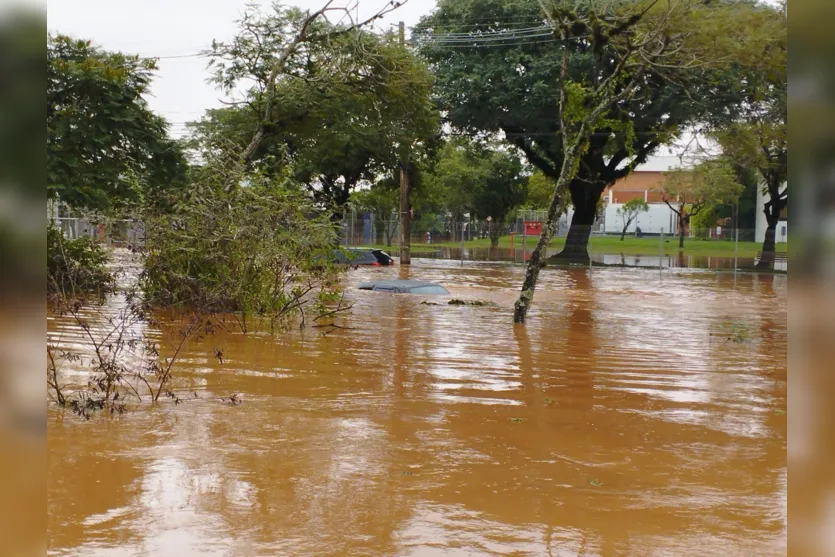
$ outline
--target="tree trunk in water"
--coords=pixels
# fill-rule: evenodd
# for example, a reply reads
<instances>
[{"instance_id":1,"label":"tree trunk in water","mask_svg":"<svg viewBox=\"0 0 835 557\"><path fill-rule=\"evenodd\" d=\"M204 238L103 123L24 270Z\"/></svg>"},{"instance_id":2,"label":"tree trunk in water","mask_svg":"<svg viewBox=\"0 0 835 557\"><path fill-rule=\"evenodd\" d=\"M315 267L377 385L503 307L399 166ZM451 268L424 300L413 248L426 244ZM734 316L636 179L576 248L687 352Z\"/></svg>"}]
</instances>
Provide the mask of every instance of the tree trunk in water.
<instances>
[{"instance_id":1,"label":"tree trunk in water","mask_svg":"<svg viewBox=\"0 0 835 557\"><path fill-rule=\"evenodd\" d=\"M683 207L681 209L682 213L680 214L679 221L679 248L680 250L684 248L685 234L687 223L687 216Z\"/></svg>"},{"instance_id":2,"label":"tree trunk in water","mask_svg":"<svg viewBox=\"0 0 835 557\"><path fill-rule=\"evenodd\" d=\"M491 242L491 248L497 248L499 243L501 228L493 221L489 222L489 234Z\"/></svg>"},{"instance_id":3,"label":"tree trunk in water","mask_svg":"<svg viewBox=\"0 0 835 557\"><path fill-rule=\"evenodd\" d=\"M544 264L543 259L556 227L556 222L560 215L559 210L568 174L573 166L577 155L575 154L564 156L560 179L558 180L552 196L545 222L539 239L529 259L523 284L519 298L515 304L514 311L514 323L520 324L525 322L526 317L531 305L539 273Z\"/></svg>"},{"instance_id":4,"label":"tree trunk in water","mask_svg":"<svg viewBox=\"0 0 835 557\"><path fill-rule=\"evenodd\" d=\"M775 250L776 228L777 222L769 223L766 229L761 256L755 267L762 269L772 269L773 267L775 256Z\"/></svg>"},{"instance_id":5,"label":"tree trunk in water","mask_svg":"<svg viewBox=\"0 0 835 557\"><path fill-rule=\"evenodd\" d=\"M776 228L783 208L787 203L787 198L780 197L780 188L779 183L775 181L769 185L768 191L770 199L765 204L763 211L766 217L767 226L764 239L761 256L755 267L762 269L773 269L775 254Z\"/></svg>"},{"instance_id":6,"label":"tree trunk in water","mask_svg":"<svg viewBox=\"0 0 835 557\"><path fill-rule=\"evenodd\" d=\"M597 204L605 188L605 184L588 184L588 182L574 179L569 186L574 212L571 221L563 250L551 259L566 261L575 261L581 263L588 263L589 256L587 247L592 227L596 218Z\"/></svg>"}]
</instances>

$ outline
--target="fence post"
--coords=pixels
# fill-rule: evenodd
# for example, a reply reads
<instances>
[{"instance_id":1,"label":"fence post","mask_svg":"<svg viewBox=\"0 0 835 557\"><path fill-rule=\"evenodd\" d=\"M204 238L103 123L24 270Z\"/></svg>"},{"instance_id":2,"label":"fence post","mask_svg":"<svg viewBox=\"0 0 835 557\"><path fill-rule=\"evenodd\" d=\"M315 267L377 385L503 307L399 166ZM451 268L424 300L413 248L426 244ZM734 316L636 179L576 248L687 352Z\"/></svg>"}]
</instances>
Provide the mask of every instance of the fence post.
<instances>
[{"instance_id":1,"label":"fence post","mask_svg":"<svg viewBox=\"0 0 835 557\"><path fill-rule=\"evenodd\" d=\"M661 229L659 239L660 237L659 248L659 276L661 276L662 269L663 253L663 247L664 229L662 225Z\"/></svg>"},{"instance_id":2,"label":"fence post","mask_svg":"<svg viewBox=\"0 0 835 557\"><path fill-rule=\"evenodd\" d=\"M736 285L736 281L738 262L738 228L735 227L734 252L734 282Z\"/></svg>"},{"instance_id":3,"label":"fence post","mask_svg":"<svg viewBox=\"0 0 835 557\"><path fill-rule=\"evenodd\" d=\"M593 230L591 230L589 236L588 254L589 258L589 269L591 275L592 269L592 259L591 254L592 256L593 238Z\"/></svg>"},{"instance_id":4,"label":"fence post","mask_svg":"<svg viewBox=\"0 0 835 557\"><path fill-rule=\"evenodd\" d=\"M461 244L461 266L463 266L464 262L464 247L466 223L462 218L462 223Z\"/></svg>"}]
</instances>

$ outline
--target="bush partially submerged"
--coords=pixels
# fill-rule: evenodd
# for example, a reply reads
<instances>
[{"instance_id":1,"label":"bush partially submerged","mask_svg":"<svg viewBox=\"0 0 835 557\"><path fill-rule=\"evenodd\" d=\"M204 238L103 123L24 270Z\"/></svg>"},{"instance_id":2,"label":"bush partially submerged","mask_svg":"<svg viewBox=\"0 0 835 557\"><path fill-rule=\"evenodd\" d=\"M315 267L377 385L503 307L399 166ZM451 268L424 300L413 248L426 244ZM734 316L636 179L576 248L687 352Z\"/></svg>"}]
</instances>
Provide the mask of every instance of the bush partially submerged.
<instances>
[{"instance_id":1,"label":"bush partially submerged","mask_svg":"<svg viewBox=\"0 0 835 557\"><path fill-rule=\"evenodd\" d=\"M49 224L47 231L47 295L69 298L90 295L103 295L113 290L115 286L115 278L106 266L109 260L106 250L89 237L83 237L76 239L69 239L53 224Z\"/></svg>"},{"instance_id":2,"label":"bush partially submerged","mask_svg":"<svg viewBox=\"0 0 835 557\"><path fill-rule=\"evenodd\" d=\"M308 196L285 181L256 176L249 179L249 184L239 188L231 195L225 194L219 184L198 183L173 213L145 217L146 235L142 284L147 300L156 305L189 307L212 312L231 312L241 316L244 327L247 314L264 316L273 322L296 313L304 314L305 308L332 300L337 296L338 271L330 261L336 242L336 230L326 215L318 215Z\"/></svg>"}]
</instances>

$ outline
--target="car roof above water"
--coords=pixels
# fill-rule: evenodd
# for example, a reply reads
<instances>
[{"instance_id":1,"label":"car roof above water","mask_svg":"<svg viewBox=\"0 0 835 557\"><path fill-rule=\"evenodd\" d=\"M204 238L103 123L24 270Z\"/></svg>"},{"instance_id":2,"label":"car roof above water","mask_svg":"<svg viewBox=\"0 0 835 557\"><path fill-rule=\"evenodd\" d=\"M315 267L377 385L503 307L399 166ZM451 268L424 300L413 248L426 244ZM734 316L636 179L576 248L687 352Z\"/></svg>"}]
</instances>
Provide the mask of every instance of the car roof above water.
<instances>
[{"instance_id":1,"label":"car roof above water","mask_svg":"<svg viewBox=\"0 0 835 557\"><path fill-rule=\"evenodd\" d=\"M403 288L410 289L419 287L438 286L442 286L432 282L416 280L398 279L393 280L382 280L362 283L357 287L360 289L369 290L375 287L386 288Z\"/></svg>"}]
</instances>

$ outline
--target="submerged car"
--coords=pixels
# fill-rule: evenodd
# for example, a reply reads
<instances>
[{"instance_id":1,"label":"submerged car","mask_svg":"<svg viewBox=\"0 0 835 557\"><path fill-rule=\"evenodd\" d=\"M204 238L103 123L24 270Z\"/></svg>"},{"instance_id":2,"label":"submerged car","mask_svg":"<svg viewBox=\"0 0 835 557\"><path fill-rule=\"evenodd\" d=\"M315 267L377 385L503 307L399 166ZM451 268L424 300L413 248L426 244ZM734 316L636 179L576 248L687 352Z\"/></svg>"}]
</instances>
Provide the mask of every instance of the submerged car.
<instances>
[{"instance_id":1,"label":"submerged car","mask_svg":"<svg viewBox=\"0 0 835 557\"><path fill-rule=\"evenodd\" d=\"M389 254L382 250L378 249L368 249L348 248L337 250L334 255L336 263L354 266L364 265L377 266L385 266L394 265L394 260Z\"/></svg>"},{"instance_id":2,"label":"submerged car","mask_svg":"<svg viewBox=\"0 0 835 557\"><path fill-rule=\"evenodd\" d=\"M422 295L449 294L448 290L439 284L430 282L415 280L381 280L377 281L361 283L358 287L361 290L367 290L379 292L414 294Z\"/></svg>"}]
</instances>

